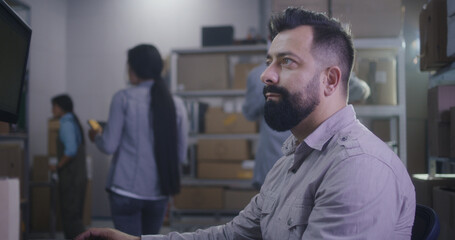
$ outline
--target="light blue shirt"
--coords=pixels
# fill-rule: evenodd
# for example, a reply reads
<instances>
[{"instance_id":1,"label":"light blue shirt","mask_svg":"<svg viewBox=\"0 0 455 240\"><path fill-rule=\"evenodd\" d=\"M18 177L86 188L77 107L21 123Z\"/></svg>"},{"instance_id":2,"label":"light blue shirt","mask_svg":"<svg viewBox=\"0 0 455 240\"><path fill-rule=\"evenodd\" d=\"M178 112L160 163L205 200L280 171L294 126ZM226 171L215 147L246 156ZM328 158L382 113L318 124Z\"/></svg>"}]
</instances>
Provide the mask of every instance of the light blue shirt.
<instances>
[{"instance_id":1,"label":"light blue shirt","mask_svg":"<svg viewBox=\"0 0 455 240\"><path fill-rule=\"evenodd\" d=\"M82 142L82 138L80 130L75 118L72 113L67 113L59 119L59 123L60 121L59 137L62 142L64 146L64 155L71 157L75 157L79 146Z\"/></svg>"},{"instance_id":2,"label":"light blue shirt","mask_svg":"<svg viewBox=\"0 0 455 240\"><path fill-rule=\"evenodd\" d=\"M153 81L145 81L136 86L121 90L114 95L111 103L108 121L103 130L102 135L95 136L95 143L100 150L107 154L114 154L111 165L107 183L107 188L114 191L119 194L142 199L156 199L163 197L160 191L160 186L156 163L154 156L154 140L153 129L151 129L149 120L150 114L150 104L151 98L150 91ZM185 161L187 148L188 128L187 113L184 105L181 99L173 97L176 109L177 123L177 147L179 162Z\"/></svg>"},{"instance_id":3,"label":"light blue shirt","mask_svg":"<svg viewBox=\"0 0 455 240\"><path fill-rule=\"evenodd\" d=\"M281 147L285 140L291 135L290 131L279 132L270 128L265 121L264 116L264 109L265 99L263 95L263 87L265 86L260 79L260 76L267 66L264 63L255 68L249 73L247 81L247 91L242 111L244 116L249 120L252 121L260 120L260 124L258 146L255 155L255 163L253 179L253 183L259 186L263 184L266 176L277 160L282 156Z\"/></svg>"}]
</instances>

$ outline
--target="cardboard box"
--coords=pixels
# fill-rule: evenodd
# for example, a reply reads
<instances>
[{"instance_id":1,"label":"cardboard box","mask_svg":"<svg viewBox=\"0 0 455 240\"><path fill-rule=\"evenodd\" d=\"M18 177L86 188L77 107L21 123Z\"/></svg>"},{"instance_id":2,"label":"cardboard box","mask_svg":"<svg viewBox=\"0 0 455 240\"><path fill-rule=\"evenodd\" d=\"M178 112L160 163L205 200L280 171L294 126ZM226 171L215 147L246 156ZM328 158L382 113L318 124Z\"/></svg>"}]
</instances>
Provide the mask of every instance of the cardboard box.
<instances>
[{"instance_id":1,"label":"cardboard box","mask_svg":"<svg viewBox=\"0 0 455 240\"><path fill-rule=\"evenodd\" d=\"M433 208L437 214L439 219L440 225L439 239L455 239L455 189L453 188L435 187L433 190L433 197L434 201Z\"/></svg>"},{"instance_id":2,"label":"cardboard box","mask_svg":"<svg viewBox=\"0 0 455 240\"><path fill-rule=\"evenodd\" d=\"M420 64L420 71L436 70L445 66L449 63L455 60L453 57L447 57L447 45L448 41L447 24L447 5L446 0L431 0L421 12L419 17L420 37L420 57L421 55Z\"/></svg>"},{"instance_id":3,"label":"cardboard box","mask_svg":"<svg viewBox=\"0 0 455 240\"><path fill-rule=\"evenodd\" d=\"M49 173L49 156L45 155L38 155L33 157L33 163L31 173L31 181L36 182L49 182L50 178Z\"/></svg>"},{"instance_id":4,"label":"cardboard box","mask_svg":"<svg viewBox=\"0 0 455 240\"><path fill-rule=\"evenodd\" d=\"M198 170L197 174L198 178L205 179L251 179L253 176L253 171L250 169L245 169L242 167L242 163L230 162L198 162Z\"/></svg>"},{"instance_id":5,"label":"cardboard box","mask_svg":"<svg viewBox=\"0 0 455 240\"><path fill-rule=\"evenodd\" d=\"M257 133L257 123L249 121L240 113L225 113L221 108L217 107L218 108L209 108L205 115L205 132L214 134L225 133Z\"/></svg>"},{"instance_id":6,"label":"cardboard box","mask_svg":"<svg viewBox=\"0 0 455 240\"><path fill-rule=\"evenodd\" d=\"M240 210L245 208L256 194L258 194L258 191L252 190L244 190L226 189L224 193L225 199L224 201L225 205L225 209L231 209Z\"/></svg>"},{"instance_id":7,"label":"cardboard box","mask_svg":"<svg viewBox=\"0 0 455 240\"><path fill-rule=\"evenodd\" d=\"M391 140L391 135L390 120L372 120L372 132L383 141L386 142L392 141Z\"/></svg>"},{"instance_id":8,"label":"cardboard box","mask_svg":"<svg viewBox=\"0 0 455 240\"><path fill-rule=\"evenodd\" d=\"M332 2L332 13L333 17L338 18L343 23L349 23L351 26L351 31L355 39L356 38L391 38L398 37L400 34L402 29L404 17L404 13L402 9L402 5L400 0L382 0L379 5L377 0L337 0Z\"/></svg>"},{"instance_id":9,"label":"cardboard box","mask_svg":"<svg viewBox=\"0 0 455 240\"><path fill-rule=\"evenodd\" d=\"M454 42L455 36L455 15L451 17L448 17L447 22L447 56L450 57L455 57L455 40Z\"/></svg>"},{"instance_id":10,"label":"cardboard box","mask_svg":"<svg viewBox=\"0 0 455 240\"><path fill-rule=\"evenodd\" d=\"M450 122L450 108L455 106L455 85L443 85L437 86L429 89L428 94L428 119L434 121L446 122L446 123Z\"/></svg>"},{"instance_id":11,"label":"cardboard box","mask_svg":"<svg viewBox=\"0 0 455 240\"><path fill-rule=\"evenodd\" d=\"M22 199L25 193L23 173L24 155L21 145L17 144L0 144L0 176L11 178L18 178L20 182L20 194Z\"/></svg>"},{"instance_id":12,"label":"cardboard box","mask_svg":"<svg viewBox=\"0 0 455 240\"><path fill-rule=\"evenodd\" d=\"M0 179L0 235L0 239L5 240L15 240L19 239L20 225L20 214L19 181L18 179Z\"/></svg>"},{"instance_id":13,"label":"cardboard box","mask_svg":"<svg viewBox=\"0 0 455 240\"><path fill-rule=\"evenodd\" d=\"M178 209L222 209L224 205L223 200L223 188L219 187L182 187L181 191L178 195L174 196L174 207Z\"/></svg>"},{"instance_id":14,"label":"cardboard box","mask_svg":"<svg viewBox=\"0 0 455 240\"><path fill-rule=\"evenodd\" d=\"M177 71L178 87L178 91L205 90L220 90L228 88L228 78L229 72L227 56L224 54L181 54L178 59Z\"/></svg>"},{"instance_id":15,"label":"cardboard box","mask_svg":"<svg viewBox=\"0 0 455 240\"><path fill-rule=\"evenodd\" d=\"M0 134L8 134L10 130L9 125L9 123L5 122L1 122L0 120Z\"/></svg>"},{"instance_id":16,"label":"cardboard box","mask_svg":"<svg viewBox=\"0 0 455 240\"><path fill-rule=\"evenodd\" d=\"M232 89L246 89L247 87L247 81L248 75L252 69L256 67L261 64L253 63L239 63L234 66L234 75L232 83Z\"/></svg>"},{"instance_id":17,"label":"cardboard box","mask_svg":"<svg viewBox=\"0 0 455 240\"><path fill-rule=\"evenodd\" d=\"M415 187L416 195L416 202L419 204L425 205L433 208L433 187L446 187L455 188L455 174L436 174L435 177L430 179L427 174L412 174L412 181Z\"/></svg>"},{"instance_id":18,"label":"cardboard box","mask_svg":"<svg viewBox=\"0 0 455 240\"><path fill-rule=\"evenodd\" d=\"M430 156L441 157L449 157L450 153L450 123L446 122L441 122L434 120L428 119L428 130L429 148L429 152Z\"/></svg>"},{"instance_id":19,"label":"cardboard box","mask_svg":"<svg viewBox=\"0 0 455 240\"><path fill-rule=\"evenodd\" d=\"M58 119L50 119L48 122L48 155L51 156L56 156L57 154L57 141L59 134L60 123Z\"/></svg>"},{"instance_id":20,"label":"cardboard box","mask_svg":"<svg viewBox=\"0 0 455 240\"><path fill-rule=\"evenodd\" d=\"M30 221L31 226L31 230L35 232L46 232L50 230L50 210L51 194L49 186L36 186L31 188L31 217L30 215L31 223Z\"/></svg>"},{"instance_id":21,"label":"cardboard box","mask_svg":"<svg viewBox=\"0 0 455 240\"><path fill-rule=\"evenodd\" d=\"M198 149L197 153L199 162L204 161L214 161L218 160L229 161L241 161L246 160L251 158L251 147L248 141L244 139L204 139L198 141Z\"/></svg>"},{"instance_id":22,"label":"cardboard box","mask_svg":"<svg viewBox=\"0 0 455 240\"><path fill-rule=\"evenodd\" d=\"M450 112L450 149L450 154L449 154L451 158L455 158L455 107L451 107Z\"/></svg>"},{"instance_id":23,"label":"cardboard box","mask_svg":"<svg viewBox=\"0 0 455 240\"><path fill-rule=\"evenodd\" d=\"M371 54L380 53L377 51L359 51L357 59L357 76L361 79L366 81L370 87L371 93L367 101L369 104L384 105L397 105L397 94L396 61L393 53L378 55L381 57L377 57Z\"/></svg>"}]
</instances>

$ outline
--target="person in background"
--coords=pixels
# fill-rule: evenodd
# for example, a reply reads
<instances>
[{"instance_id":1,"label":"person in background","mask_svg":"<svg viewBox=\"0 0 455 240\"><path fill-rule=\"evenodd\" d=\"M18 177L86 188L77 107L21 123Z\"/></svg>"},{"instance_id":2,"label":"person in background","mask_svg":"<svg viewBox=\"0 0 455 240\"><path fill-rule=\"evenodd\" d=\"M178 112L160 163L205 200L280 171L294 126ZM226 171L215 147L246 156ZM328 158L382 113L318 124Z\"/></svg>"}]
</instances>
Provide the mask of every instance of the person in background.
<instances>
[{"instance_id":1,"label":"person in background","mask_svg":"<svg viewBox=\"0 0 455 240\"><path fill-rule=\"evenodd\" d=\"M253 176L253 185L258 191L264 182L266 175L276 162L282 155L281 147L286 139L290 136L291 132L289 131L278 132L270 128L265 121L264 116L264 111L265 99L263 96L263 89L265 85L261 82L260 77L266 68L268 66L264 63L256 67L248 74L247 81L247 90L242 108L242 112L245 118L251 121L255 121L259 120L259 137L255 154L255 162Z\"/></svg>"},{"instance_id":2,"label":"person in background","mask_svg":"<svg viewBox=\"0 0 455 240\"><path fill-rule=\"evenodd\" d=\"M49 165L50 171L57 171L58 175L58 191L60 202L61 213L65 238L72 239L85 230L82 219L87 180L86 159L85 145L82 126L76 115L73 111L73 103L71 99L67 94L54 96L51 101L52 105L52 112L54 117L59 119L60 123L59 134L57 140L57 155L58 161L57 165Z\"/></svg>"},{"instance_id":3,"label":"person in background","mask_svg":"<svg viewBox=\"0 0 455 240\"><path fill-rule=\"evenodd\" d=\"M267 67L260 79L265 83L264 94L266 98L264 117L270 127L278 131L291 130L292 135L283 144L283 155L268 173L259 194L253 197L249 204L231 221L225 224L189 233L172 232L166 235L131 236L112 229L91 229L78 236L76 240L95 238L100 239L140 239L144 240L163 239L297 239L410 239L416 207L414 186L403 163L391 149L357 120L353 106L348 104L348 83L354 57L352 38L342 27L340 22L325 15L300 8L288 8L283 12L274 16L270 24L272 40L266 59Z\"/></svg>"},{"instance_id":4,"label":"person in background","mask_svg":"<svg viewBox=\"0 0 455 240\"><path fill-rule=\"evenodd\" d=\"M161 76L163 62L160 53L153 45L141 44L129 50L127 63L129 80L133 87L118 91L113 97L110 108L109 117L105 128L98 131L91 129L89 133L90 139L95 142L98 149L107 154L114 154L107 182L112 217L115 228L130 234L138 235L143 234L155 234L159 232L164 218L169 197L176 194L180 191L180 163L186 159L188 123L186 111L182 100L172 96Z\"/></svg>"}]
</instances>

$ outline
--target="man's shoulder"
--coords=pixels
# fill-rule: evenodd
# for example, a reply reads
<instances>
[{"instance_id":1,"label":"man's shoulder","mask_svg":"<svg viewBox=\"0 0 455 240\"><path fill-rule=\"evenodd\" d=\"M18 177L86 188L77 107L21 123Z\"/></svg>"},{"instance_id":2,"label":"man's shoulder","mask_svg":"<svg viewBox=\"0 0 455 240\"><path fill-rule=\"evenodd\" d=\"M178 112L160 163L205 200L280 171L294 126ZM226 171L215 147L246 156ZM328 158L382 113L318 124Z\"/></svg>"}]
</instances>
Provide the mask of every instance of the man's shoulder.
<instances>
[{"instance_id":1,"label":"man's shoulder","mask_svg":"<svg viewBox=\"0 0 455 240\"><path fill-rule=\"evenodd\" d=\"M339 132L338 134L334 136L337 144L345 151L346 157L353 157L359 155L364 155L370 158L379 160L385 163L389 163L393 161L399 160L398 156L395 153L390 146L374 134L367 128L359 122L354 123Z\"/></svg>"}]
</instances>

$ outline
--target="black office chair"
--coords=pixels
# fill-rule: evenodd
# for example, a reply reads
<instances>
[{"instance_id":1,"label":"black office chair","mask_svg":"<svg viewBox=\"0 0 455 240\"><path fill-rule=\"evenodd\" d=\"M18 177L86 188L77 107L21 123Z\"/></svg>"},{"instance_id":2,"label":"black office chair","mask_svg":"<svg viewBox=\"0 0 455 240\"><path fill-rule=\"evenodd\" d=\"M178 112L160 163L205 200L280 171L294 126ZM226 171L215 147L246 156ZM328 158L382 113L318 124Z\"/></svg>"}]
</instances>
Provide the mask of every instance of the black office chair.
<instances>
[{"instance_id":1,"label":"black office chair","mask_svg":"<svg viewBox=\"0 0 455 240\"><path fill-rule=\"evenodd\" d=\"M412 229L412 233L411 240L437 240L439 234L440 228L439 220L437 215L435 211L431 208L423 205L417 204L416 206L416 210L414 224Z\"/></svg>"}]
</instances>

